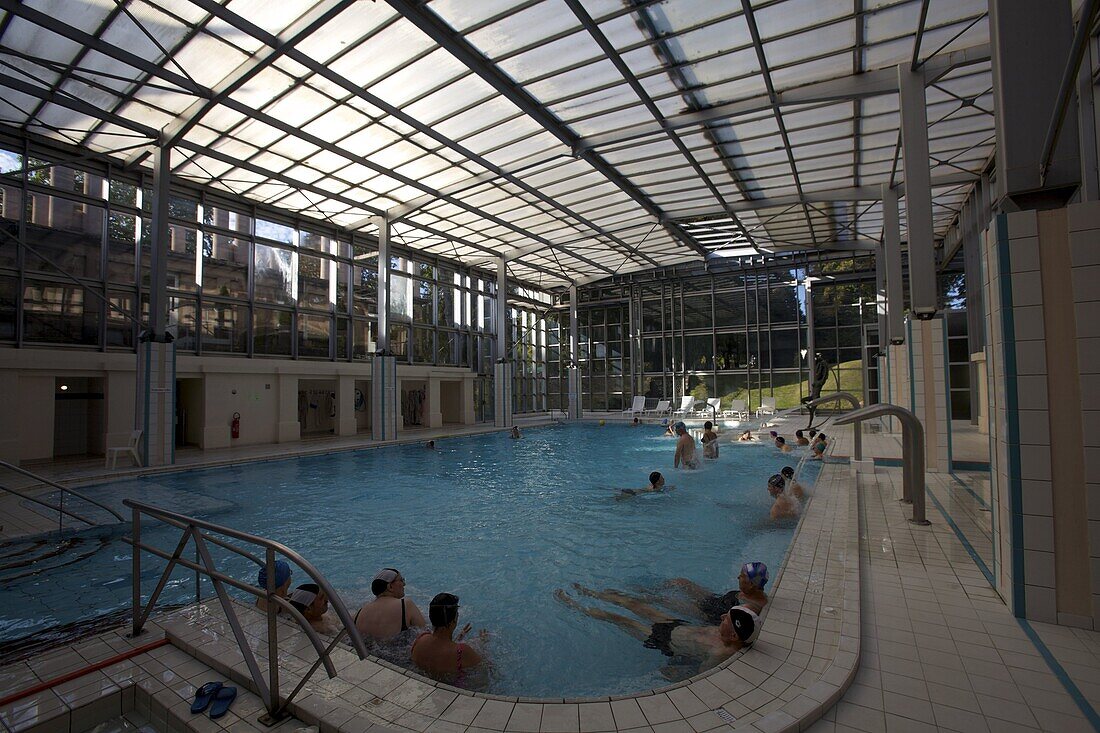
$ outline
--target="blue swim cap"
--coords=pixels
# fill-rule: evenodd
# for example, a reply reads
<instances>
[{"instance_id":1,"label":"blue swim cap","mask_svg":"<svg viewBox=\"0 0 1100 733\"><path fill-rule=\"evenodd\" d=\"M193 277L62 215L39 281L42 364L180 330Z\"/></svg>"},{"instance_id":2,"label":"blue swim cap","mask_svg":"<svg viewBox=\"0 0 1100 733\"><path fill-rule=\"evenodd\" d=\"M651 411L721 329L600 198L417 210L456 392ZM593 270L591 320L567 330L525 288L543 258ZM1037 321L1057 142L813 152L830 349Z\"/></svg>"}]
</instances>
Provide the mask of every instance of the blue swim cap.
<instances>
[{"instance_id":1,"label":"blue swim cap","mask_svg":"<svg viewBox=\"0 0 1100 733\"><path fill-rule=\"evenodd\" d=\"M749 581L759 589L763 589L768 580L768 570L766 564L762 562L756 561L746 563L742 566L742 570L746 575Z\"/></svg>"},{"instance_id":2,"label":"blue swim cap","mask_svg":"<svg viewBox=\"0 0 1100 733\"><path fill-rule=\"evenodd\" d=\"M291 569L288 563L283 560L276 560L274 564L275 574L275 584L276 588L280 587L286 583L291 577ZM266 565L260 568L257 578L257 585L261 588L267 588L267 570Z\"/></svg>"}]
</instances>

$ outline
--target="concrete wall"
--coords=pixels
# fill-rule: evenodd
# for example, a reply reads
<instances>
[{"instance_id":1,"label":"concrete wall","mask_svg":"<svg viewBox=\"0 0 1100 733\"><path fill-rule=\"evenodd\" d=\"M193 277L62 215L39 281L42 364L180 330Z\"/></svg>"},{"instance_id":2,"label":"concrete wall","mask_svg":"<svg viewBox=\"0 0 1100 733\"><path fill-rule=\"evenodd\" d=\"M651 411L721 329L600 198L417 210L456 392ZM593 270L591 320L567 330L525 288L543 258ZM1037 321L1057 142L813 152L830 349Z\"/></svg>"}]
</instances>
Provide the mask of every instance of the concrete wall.
<instances>
[{"instance_id":1,"label":"concrete wall","mask_svg":"<svg viewBox=\"0 0 1100 733\"><path fill-rule=\"evenodd\" d=\"M462 406L463 386L462 381L439 381L439 399L441 419L442 423L456 424L462 422L463 412Z\"/></svg>"},{"instance_id":2,"label":"concrete wall","mask_svg":"<svg viewBox=\"0 0 1100 733\"><path fill-rule=\"evenodd\" d=\"M179 355L177 362L177 380L197 380L181 394L189 414L188 439L206 450L233 446L266 444L299 440L298 393L299 381L314 380L332 385L338 396L336 427L341 435L353 435L370 427L371 403L371 368L370 363L316 362ZM123 353L24 348L0 350L0 397L15 409L0 411L0 458L15 461L47 459L54 457L55 381L58 376L96 380L103 385L102 437L89 453L102 453L103 447L126 445L134 425L136 355ZM467 369L398 365L398 378L409 384L416 383L437 394L435 416L442 425L442 398L438 396L440 380L462 387L444 391L448 396L448 421L473 423L472 384L476 376ZM229 436L233 413L241 414L241 437L235 441ZM355 389L360 388L366 401L363 410L355 410Z\"/></svg>"}]
</instances>

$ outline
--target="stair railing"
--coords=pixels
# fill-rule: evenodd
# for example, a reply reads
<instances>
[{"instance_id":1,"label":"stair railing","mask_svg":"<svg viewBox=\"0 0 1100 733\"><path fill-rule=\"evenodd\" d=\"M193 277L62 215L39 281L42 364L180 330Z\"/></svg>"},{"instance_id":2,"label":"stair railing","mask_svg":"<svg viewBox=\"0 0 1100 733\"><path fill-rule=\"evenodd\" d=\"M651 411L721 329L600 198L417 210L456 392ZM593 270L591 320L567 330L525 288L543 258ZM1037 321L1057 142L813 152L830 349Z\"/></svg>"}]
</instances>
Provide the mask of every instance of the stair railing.
<instances>
[{"instance_id":1,"label":"stair railing","mask_svg":"<svg viewBox=\"0 0 1100 733\"><path fill-rule=\"evenodd\" d=\"M258 721L271 727L288 716L288 706L316 670L323 664L330 679L338 674L329 654L346 635L361 660L369 654L350 613L339 596L322 574L299 554L281 543L126 498L123 503L132 510L132 536L124 539L133 546L132 588L133 636L139 635L176 565L196 571L196 596L201 575L210 579L250 674L253 683L267 711ZM327 647L303 615L283 597L276 595L276 553L301 568L327 596L343 628ZM303 676L296 688L284 699L280 694L277 613L279 609L287 613L303 630L318 655L318 660ZM266 681L225 586L230 586L265 601L267 624L267 674ZM266 570L267 586L262 588L243 582L217 570L207 543L216 544L250 560ZM182 530L182 534L172 554L141 541L141 519L143 515ZM155 589L143 607L141 597L141 556L142 550L168 561ZM262 549L262 557L232 543L215 537L212 532ZM182 555L189 541L194 543L196 559L193 563Z\"/></svg>"},{"instance_id":2,"label":"stair railing","mask_svg":"<svg viewBox=\"0 0 1100 733\"><path fill-rule=\"evenodd\" d=\"M815 408L820 405L830 402L841 401L847 401L855 411L860 408L860 402L851 392L841 391L827 394L815 399L806 402L805 406L809 408ZM853 456L855 460L862 460L862 426L858 423L854 423L854 435ZM833 423L841 426L839 421Z\"/></svg>"},{"instance_id":3,"label":"stair railing","mask_svg":"<svg viewBox=\"0 0 1100 733\"><path fill-rule=\"evenodd\" d=\"M923 425L913 412L893 404L881 403L867 406L844 415L834 421L836 425L854 424L858 432L860 421L885 416L897 417L902 425L903 463L903 502L911 502L913 509L912 517L909 522L920 525L929 525L925 510L925 439Z\"/></svg>"},{"instance_id":4,"label":"stair railing","mask_svg":"<svg viewBox=\"0 0 1100 733\"><path fill-rule=\"evenodd\" d=\"M97 522L64 508L64 501L66 493L70 494L79 499L100 508L114 516L120 523L125 521L121 514L107 505L93 499L74 489L66 487L27 470L5 461L0 460L0 466L44 484L59 490L59 504L56 505L7 486L0 485L0 490L6 491L28 501L48 508L58 512L58 528L60 532L63 528L63 517L68 516L90 526L96 526Z\"/></svg>"}]
</instances>

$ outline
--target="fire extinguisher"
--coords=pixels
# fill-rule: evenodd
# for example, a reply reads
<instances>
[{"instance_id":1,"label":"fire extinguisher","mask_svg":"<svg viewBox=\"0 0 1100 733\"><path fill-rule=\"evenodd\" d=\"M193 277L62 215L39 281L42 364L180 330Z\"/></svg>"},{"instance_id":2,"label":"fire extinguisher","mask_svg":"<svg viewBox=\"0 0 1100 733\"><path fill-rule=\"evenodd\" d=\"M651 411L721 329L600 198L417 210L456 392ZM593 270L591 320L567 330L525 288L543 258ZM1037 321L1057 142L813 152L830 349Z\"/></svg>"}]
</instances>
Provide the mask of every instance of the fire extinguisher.
<instances>
[{"instance_id":1,"label":"fire extinguisher","mask_svg":"<svg viewBox=\"0 0 1100 733\"><path fill-rule=\"evenodd\" d=\"M231 426L231 437L234 439L239 439L240 435L240 413L236 411L233 415Z\"/></svg>"}]
</instances>

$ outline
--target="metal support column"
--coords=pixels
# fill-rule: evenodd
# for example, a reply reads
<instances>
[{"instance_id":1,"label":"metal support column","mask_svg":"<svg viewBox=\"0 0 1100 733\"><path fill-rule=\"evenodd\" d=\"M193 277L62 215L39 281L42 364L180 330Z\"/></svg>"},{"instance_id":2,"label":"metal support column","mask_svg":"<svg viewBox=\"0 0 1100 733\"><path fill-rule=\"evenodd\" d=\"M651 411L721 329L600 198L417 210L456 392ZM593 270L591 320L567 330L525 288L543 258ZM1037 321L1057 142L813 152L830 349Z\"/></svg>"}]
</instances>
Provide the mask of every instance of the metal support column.
<instances>
[{"instance_id":1,"label":"metal support column","mask_svg":"<svg viewBox=\"0 0 1100 733\"><path fill-rule=\"evenodd\" d=\"M370 217L378 230L377 289L377 323L376 348L379 353L389 354L389 294L390 272L389 237L390 233L388 220L382 216Z\"/></svg>"},{"instance_id":2,"label":"metal support column","mask_svg":"<svg viewBox=\"0 0 1100 733\"><path fill-rule=\"evenodd\" d=\"M390 285L389 222L386 217L378 216L371 219L378 230L377 291L377 319L376 352L372 359L371 394L371 433L373 441L391 441L397 438L400 416L396 358L390 354L389 345L390 303Z\"/></svg>"},{"instance_id":3,"label":"metal support column","mask_svg":"<svg viewBox=\"0 0 1100 733\"><path fill-rule=\"evenodd\" d=\"M933 234L931 183L929 164L928 129L924 71L912 71L909 64L900 64L898 68L898 76L902 137L902 150L905 174L905 193L907 220L910 293L910 310L917 319L931 319L937 313L937 280Z\"/></svg>"},{"instance_id":4,"label":"metal support column","mask_svg":"<svg viewBox=\"0 0 1100 733\"><path fill-rule=\"evenodd\" d=\"M154 156L152 199L149 320L139 339L137 355L135 403L135 430L141 430L140 446L143 466L171 465L174 461L175 435L175 346L166 330L168 304L167 283L167 262L170 234L168 223L171 167L171 147L159 145Z\"/></svg>"},{"instance_id":5,"label":"metal support column","mask_svg":"<svg viewBox=\"0 0 1100 733\"><path fill-rule=\"evenodd\" d=\"M495 309L496 343L495 351L496 355L494 367L494 424L498 427L511 427L514 422L513 414L514 364L507 342L509 322L508 317L509 312L507 295L508 291L507 270L506 259L502 256L497 259L497 275Z\"/></svg>"},{"instance_id":6,"label":"metal support column","mask_svg":"<svg viewBox=\"0 0 1100 733\"><path fill-rule=\"evenodd\" d=\"M568 416L572 419L579 419L582 415L583 398L579 354L578 296L577 287L573 284L569 289L570 297L570 306L569 310L570 322L570 362L567 373L568 383Z\"/></svg>"},{"instance_id":7,"label":"metal support column","mask_svg":"<svg viewBox=\"0 0 1100 733\"><path fill-rule=\"evenodd\" d=\"M900 245L900 228L898 206L898 195L896 190L884 185L882 192L883 222L883 236L886 261L886 290L887 330L890 344L899 345L904 343L903 304L904 295Z\"/></svg>"}]
</instances>

